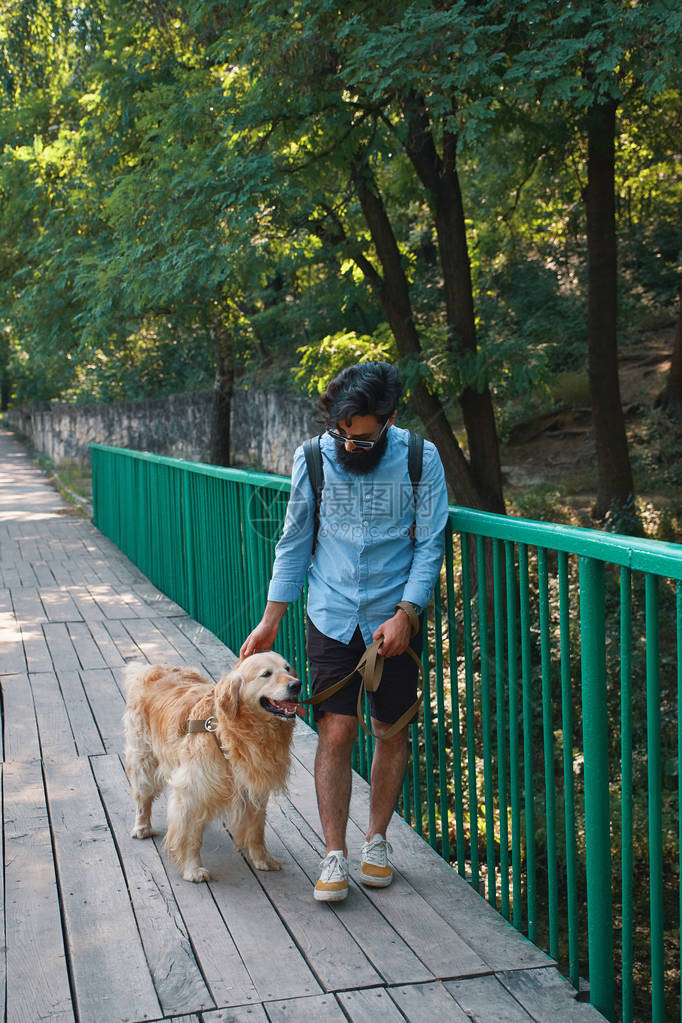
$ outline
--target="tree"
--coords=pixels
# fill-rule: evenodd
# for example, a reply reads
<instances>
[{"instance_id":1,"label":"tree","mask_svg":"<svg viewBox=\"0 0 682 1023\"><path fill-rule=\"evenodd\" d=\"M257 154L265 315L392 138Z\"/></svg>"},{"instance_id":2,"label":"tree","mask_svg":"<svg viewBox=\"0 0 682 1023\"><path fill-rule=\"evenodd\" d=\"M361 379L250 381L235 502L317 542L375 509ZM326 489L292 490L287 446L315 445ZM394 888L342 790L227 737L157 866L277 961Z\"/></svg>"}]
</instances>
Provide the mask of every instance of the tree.
<instances>
[{"instance_id":1,"label":"tree","mask_svg":"<svg viewBox=\"0 0 682 1023\"><path fill-rule=\"evenodd\" d=\"M232 193L233 204L256 209L268 201L274 208L274 217L315 235L330 252L354 263L378 299L410 378L412 402L428 433L438 445L455 498L466 505L504 510L497 434L488 382L477 360L476 328L464 210L457 168L458 126L455 66L470 27L462 16L475 17L475 8L461 2L442 12L429 3L401 4L390 12L359 5L344 6L301 0L293 16L289 6L258 3L249 7L248 17L237 12L210 14L217 37L213 52L230 53L242 73L234 78L241 95L233 130L247 142L241 153L240 187ZM443 281L440 348L446 371L437 386L432 372L415 311L415 272L407 260L409 223L394 198L407 171L409 161L412 193L430 214ZM445 407L457 396L468 437L469 456L466 460L448 420ZM200 23L205 8L196 4L194 11Z\"/></svg>"},{"instance_id":2,"label":"tree","mask_svg":"<svg viewBox=\"0 0 682 1023\"><path fill-rule=\"evenodd\" d=\"M682 24L679 8L665 0L645 5L619 0L548 5L531 0L517 11L520 43L513 56L507 79L522 83L521 92L558 111L586 141L587 180L584 190L588 255L588 311L587 324L590 388L597 461L598 493L592 515L601 518L612 511L623 528L635 494L619 391L617 356L617 256L615 210L615 144L617 136L617 111L633 95L655 96L667 89L677 74Z\"/></svg>"},{"instance_id":3,"label":"tree","mask_svg":"<svg viewBox=\"0 0 682 1023\"><path fill-rule=\"evenodd\" d=\"M677 324L669 374L665 386L656 399L656 407L661 407L673 418L682 419L682 281L681 279L678 296L679 302Z\"/></svg>"}]
</instances>

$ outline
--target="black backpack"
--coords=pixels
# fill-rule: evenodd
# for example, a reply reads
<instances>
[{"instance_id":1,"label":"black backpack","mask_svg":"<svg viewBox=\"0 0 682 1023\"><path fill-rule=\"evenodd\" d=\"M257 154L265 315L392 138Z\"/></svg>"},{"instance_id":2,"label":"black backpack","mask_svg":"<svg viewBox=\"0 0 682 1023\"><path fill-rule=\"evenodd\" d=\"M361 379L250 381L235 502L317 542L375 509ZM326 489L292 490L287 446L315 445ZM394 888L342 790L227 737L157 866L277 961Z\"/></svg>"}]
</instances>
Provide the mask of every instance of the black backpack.
<instances>
[{"instance_id":1,"label":"black backpack","mask_svg":"<svg viewBox=\"0 0 682 1023\"><path fill-rule=\"evenodd\" d=\"M315 499L315 512L313 542L313 552L315 551L319 526L319 515L324 483L323 463L320 445L321 435L306 439L303 445L303 449L309 476ZM421 480L423 457L424 437L408 430L408 471L412 486L416 514L417 490ZM414 540L414 523L411 533Z\"/></svg>"}]
</instances>

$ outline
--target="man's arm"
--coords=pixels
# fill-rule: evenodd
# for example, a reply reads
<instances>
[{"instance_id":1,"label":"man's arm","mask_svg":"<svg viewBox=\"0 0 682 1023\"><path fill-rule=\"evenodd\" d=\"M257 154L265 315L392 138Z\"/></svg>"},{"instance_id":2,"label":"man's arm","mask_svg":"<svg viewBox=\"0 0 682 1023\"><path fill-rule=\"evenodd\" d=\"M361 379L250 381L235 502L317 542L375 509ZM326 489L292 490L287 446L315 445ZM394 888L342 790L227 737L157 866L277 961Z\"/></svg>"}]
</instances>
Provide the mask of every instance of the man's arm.
<instances>
[{"instance_id":1,"label":"man's arm","mask_svg":"<svg viewBox=\"0 0 682 1023\"><path fill-rule=\"evenodd\" d=\"M292 484L282 536L276 547L275 558L266 607L262 619L245 640L240 650L241 658L262 650L269 650L274 642L288 605L300 596L312 553L314 514L314 498L308 475L302 448L295 451L292 473Z\"/></svg>"},{"instance_id":2,"label":"man's arm","mask_svg":"<svg viewBox=\"0 0 682 1023\"><path fill-rule=\"evenodd\" d=\"M261 651L270 650L278 633L281 622L288 606L287 602L268 601L262 619L243 643L239 653L240 659Z\"/></svg>"}]
</instances>

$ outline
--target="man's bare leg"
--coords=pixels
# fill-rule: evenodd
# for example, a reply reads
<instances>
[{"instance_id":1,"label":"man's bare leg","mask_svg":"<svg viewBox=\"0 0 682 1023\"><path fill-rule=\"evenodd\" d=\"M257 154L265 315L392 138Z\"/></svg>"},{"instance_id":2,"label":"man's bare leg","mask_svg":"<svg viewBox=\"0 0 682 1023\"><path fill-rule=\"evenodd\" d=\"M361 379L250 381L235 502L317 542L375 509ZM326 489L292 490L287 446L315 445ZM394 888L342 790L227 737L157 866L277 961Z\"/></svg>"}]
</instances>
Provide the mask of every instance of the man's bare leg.
<instances>
[{"instance_id":1,"label":"man's bare leg","mask_svg":"<svg viewBox=\"0 0 682 1023\"><path fill-rule=\"evenodd\" d=\"M373 732L378 736L375 746L370 775L370 814L368 827L365 837L368 842L378 833L386 838L386 831L400 794L407 766L409 754L407 726L389 739L380 738L381 734L389 729L390 725L372 719Z\"/></svg>"},{"instance_id":2,"label":"man's bare leg","mask_svg":"<svg viewBox=\"0 0 682 1023\"><path fill-rule=\"evenodd\" d=\"M352 783L351 756L353 746L357 733L357 717L326 713L318 721L318 744L315 762L315 781L319 813L326 843L326 852L342 849L347 856L346 833Z\"/></svg>"}]
</instances>

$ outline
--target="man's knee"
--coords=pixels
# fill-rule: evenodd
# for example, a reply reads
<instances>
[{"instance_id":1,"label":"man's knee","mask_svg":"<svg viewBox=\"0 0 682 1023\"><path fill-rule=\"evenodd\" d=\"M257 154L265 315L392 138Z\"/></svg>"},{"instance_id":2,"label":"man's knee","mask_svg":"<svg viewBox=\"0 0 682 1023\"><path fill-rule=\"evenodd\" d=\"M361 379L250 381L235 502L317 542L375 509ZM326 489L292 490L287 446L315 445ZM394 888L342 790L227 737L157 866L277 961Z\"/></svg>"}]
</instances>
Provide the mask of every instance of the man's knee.
<instances>
[{"instance_id":1,"label":"man's knee","mask_svg":"<svg viewBox=\"0 0 682 1023\"><path fill-rule=\"evenodd\" d=\"M372 729L376 738L381 740L382 745L386 751L392 750L399 751L407 750L409 743L409 727L406 726L393 735L386 737L386 735L393 726L391 724L372 718Z\"/></svg>"},{"instance_id":2,"label":"man's knee","mask_svg":"<svg viewBox=\"0 0 682 1023\"><path fill-rule=\"evenodd\" d=\"M357 719L351 716L329 713L325 713L318 722L319 745L330 751L350 751L357 735Z\"/></svg>"}]
</instances>

